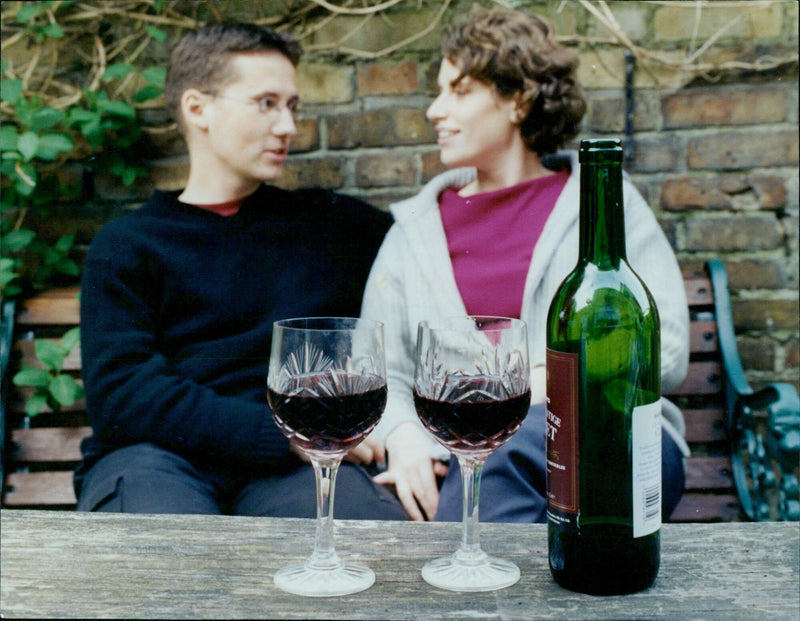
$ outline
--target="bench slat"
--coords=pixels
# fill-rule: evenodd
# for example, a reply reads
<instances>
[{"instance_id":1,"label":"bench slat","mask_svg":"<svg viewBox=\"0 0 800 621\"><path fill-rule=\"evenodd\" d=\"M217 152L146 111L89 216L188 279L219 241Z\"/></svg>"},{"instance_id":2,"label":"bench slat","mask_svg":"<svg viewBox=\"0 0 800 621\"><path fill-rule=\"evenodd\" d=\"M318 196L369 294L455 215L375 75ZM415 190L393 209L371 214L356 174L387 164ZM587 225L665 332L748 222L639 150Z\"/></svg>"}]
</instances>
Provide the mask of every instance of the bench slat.
<instances>
[{"instance_id":1,"label":"bench slat","mask_svg":"<svg viewBox=\"0 0 800 621\"><path fill-rule=\"evenodd\" d=\"M92 433L91 426L81 427L57 427L22 429L16 429L12 431L12 439L14 450L14 459L18 462L39 463L56 462L78 462L83 458L80 449L80 442Z\"/></svg>"},{"instance_id":2,"label":"bench slat","mask_svg":"<svg viewBox=\"0 0 800 621\"><path fill-rule=\"evenodd\" d=\"M686 478L685 489L697 491L702 490L729 490L733 489L732 469L730 456L718 457L699 456L686 459Z\"/></svg>"},{"instance_id":3,"label":"bench slat","mask_svg":"<svg viewBox=\"0 0 800 621\"><path fill-rule=\"evenodd\" d=\"M740 518L740 514L738 497L734 494L722 494L718 495L708 494L685 493L670 517L670 522L699 522L722 521L736 521Z\"/></svg>"},{"instance_id":4,"label":"bench slat","mask_svg":"<svg viewBox=\"0 0 800 621\"><path fill-rule=\"evenodd\" d=\"M60 288L46 291L32 298L25 300L17 315L16 324L22 327L26 325L78 325L80 321L80 303L78 298L79 288Z\"/></svg>"},{"instance_id":5,"label":"bench slat","mask_svg":"<svg viewBox=\"0 0 800 621\"><path fill-rule=\"evenodd\" d=\"M695 354L712 353L718 351L719 347L717 336L717 327L715 321L696 321L690 323L690 353Z\"/></svg>"},{"instance_id":6,"label":"bench slat","mask_svg":"<svg viewBox=\"0 0 800 621\"><path fill-rule=\"evenodd\" d=\"M53 471L51 472L37 472L31 473L19 472L9 473L6 478L6 488L3 500L3 505L13 507L61 505L70 505L74 506L77 502L73 487L73 471Z\"/></svg>"},{"instance_id":7,"label":"bench slat","mask_svg":"<svg viewBox=\"0 0 800 621\"><path fill-rule=\"evenodd\" d=\"M683 276L688 305L690 306L711 306L714 302L712 285L708 276L700 273L684 273Z\"/></svg>"},{"instance_id":8,"label":"bench slat","mask_svg":"<svg viewBox=\"0 0 800 621\"><path fill-rule=\"evenodd\" d=\"M15 344L14 349L20 356L19 362L20 366L27 366L37 368L43 368L43 366L36 356L34 339L21 339ZM79 372L81 369L81 353L80 344L77 344L64 360L62 370L68 372ZM54 343L58 343L60 339L38 339L36 340L49 341Z\"/></svg>"},{"instance_id":9,"label":"bench slat","mask_svg":"<svg viewBox=\"0 0 800 621\"><path fill-rule=\"evenodd\" d=\"M698 362L690 362L687 376L683 383L674 389L670 391L670 396L711 395L720 393L722 389L722 371L720 363L715 361L700 361Z\"/></svg>"},{"instance_id":10,"label":"bench slat","mask_svg":"<svg viewBox=\"0 0 800 621\"><path fill-rule=\"evenodd\" d=\"M724 410L720 409L685 409L683 412L686 428L685 438L688 443L716 443L725 441L727 438Z\"/></svg>"}]
</instances>

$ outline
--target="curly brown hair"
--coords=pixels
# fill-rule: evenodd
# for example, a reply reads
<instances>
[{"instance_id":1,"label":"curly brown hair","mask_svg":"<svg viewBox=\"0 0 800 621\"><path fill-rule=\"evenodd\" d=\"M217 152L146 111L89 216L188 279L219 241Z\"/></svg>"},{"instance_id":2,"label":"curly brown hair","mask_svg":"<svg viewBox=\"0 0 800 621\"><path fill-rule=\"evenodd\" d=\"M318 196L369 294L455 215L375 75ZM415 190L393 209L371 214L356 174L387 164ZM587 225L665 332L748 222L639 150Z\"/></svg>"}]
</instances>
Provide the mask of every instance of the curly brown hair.
<instances>
[{"instance_id":1,"label":"curly brown hair","mask_svg":"<svg viewBox=\"0 0 800 621\"><path fill-rule=\"evenodd\" d=\"M506 98L519 97L520 109L527 112L520 125L521 136L528 148L541 155L553 153L579 133L581 121L586 111L586 103L582 89L576 78L576 71L579 61L576 53L557 42L553 28L548 20L538 15L521 11L476 6L471 9L465 19L455 23L446 31L442 45L442 56L461 70L454 83L467 76L493 86L499 96Z\"/></svg>"},{"instance_id":2,"label":"curly brown hair","mask_svg":"<svg viewBox=\"0 0 800 621\"><path fill-rule=\"evenodd\" d=\"M171 51L164 88L165 108L183 130L180 99L187 89L195 88L203 92L213 92L238 78L229 70L231 55L243 53L277 52L286 56L295 67L303 54L300 44L290 36L265 27L244 23L223 22L209 24L183 35Z\"/></svg>"}]
</instances>

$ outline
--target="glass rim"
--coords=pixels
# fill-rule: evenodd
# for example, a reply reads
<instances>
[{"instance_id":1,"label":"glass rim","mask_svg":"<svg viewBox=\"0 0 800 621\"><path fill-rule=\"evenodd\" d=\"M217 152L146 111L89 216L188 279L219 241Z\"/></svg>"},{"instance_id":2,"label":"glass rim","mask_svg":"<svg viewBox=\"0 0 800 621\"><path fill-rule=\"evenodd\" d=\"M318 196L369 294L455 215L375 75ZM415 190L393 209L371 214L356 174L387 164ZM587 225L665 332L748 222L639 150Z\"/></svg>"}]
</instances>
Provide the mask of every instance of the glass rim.
<instances>
[{"instance_id":1,"label":"glass rim","mask_svg":"<svg viewBox=\"0 0 800 621\"><path fill-rule=\"evenodd\" d=\"M420 321L418 324L418 329L426 329L440 331L457 331L461 329L458 325L458 322L471 322L477 325L494 322L498 323L505 322L509 322L507 326L487 327L481 327L481 331L499 331L513 329L527 328L527 324L523 319L504 316L494 315L457 315L436 317Z\"/></svg>"},{"instance_id":2,"label":"glass rim","mask_svg":"<svg viewBox=\"0 0 800 621\"><path fill-rule=\"evenodd\" d=\"M381 321L360 317L338 316L320 316L316 317L296 317L279 320L273 322L273 329L305 331L312 332L323 332L350 331L358 329L370 329L383 328L385 324ZM336 325L336 322L341 322L342 325ZM360 328L358 324L364 324Z\"/></svg>"}]
</instances>

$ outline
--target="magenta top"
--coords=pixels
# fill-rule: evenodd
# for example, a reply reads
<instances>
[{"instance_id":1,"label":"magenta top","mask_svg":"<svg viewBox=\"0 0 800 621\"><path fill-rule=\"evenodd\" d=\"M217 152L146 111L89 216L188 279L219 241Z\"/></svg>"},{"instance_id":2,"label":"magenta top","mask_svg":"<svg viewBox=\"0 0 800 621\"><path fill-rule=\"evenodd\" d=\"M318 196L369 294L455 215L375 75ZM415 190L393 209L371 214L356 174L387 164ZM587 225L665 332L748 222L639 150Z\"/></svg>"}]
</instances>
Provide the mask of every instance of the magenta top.
<instances>
[{"instance_id":1,"label":"magenta top","mask_svg":"<svg viewBox=\"0 0 800 621\"><path fill-rule=\"evenodd\" d=\"M560 172L498 190L461 198L456 189L447 189L440 196L440 211L456 281L468 314L520 317L524 288L533 250L568 178L567 172Z\"/></svg>"}]
</instances>

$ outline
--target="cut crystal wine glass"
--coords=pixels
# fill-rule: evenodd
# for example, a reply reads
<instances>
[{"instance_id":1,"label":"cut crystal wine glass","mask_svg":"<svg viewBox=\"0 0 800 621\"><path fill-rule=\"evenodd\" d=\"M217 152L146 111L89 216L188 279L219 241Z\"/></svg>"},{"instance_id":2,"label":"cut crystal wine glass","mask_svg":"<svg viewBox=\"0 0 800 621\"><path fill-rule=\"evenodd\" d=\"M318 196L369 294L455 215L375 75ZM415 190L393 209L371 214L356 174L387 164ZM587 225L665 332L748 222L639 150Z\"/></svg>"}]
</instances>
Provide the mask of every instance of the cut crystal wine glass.
<instances>
[{"instance_id":1,"label":"cut crystal wine glass","mask_svg":"<svg viewBox=\"0 0 800 621\"><path fill-rule=\"evenodd\" d=\"M474 316L422 321L418 329L414 385L414 403L421 421L437 440L457 457L462 477L463 501L463 531L461 545L453 555L429 561L422 569L422 576L431 585L452 591L489 591L507 587L517 582L520 576L519 568L510 561L489 556L480 547L478 509L481 472L486 458L514 434L526 416L530 405L530 375L526 324L519 319Z\"/></svg>"},{"instance_id":2,"label":"cut crystal wine glass","mask_svg":"<svg viewBox=\"0 0 800 621\"><path fill-rule=\"evenodd\" d=\"M313 553L305 562L283 568L275 574L274 581L279 588L294 594L316 597L348 595L369 588L375 581L374 573L363 565L343 562L334 550L333 513L336 475L342 458L365 438L378 422L385 406L387 394L382 323L365 319L328 317L288 319L274 323L268 381L268 393L271 410L278 427L310 460L315 470L317 498L316 536Z\"/></svg>"}]
</instances>

